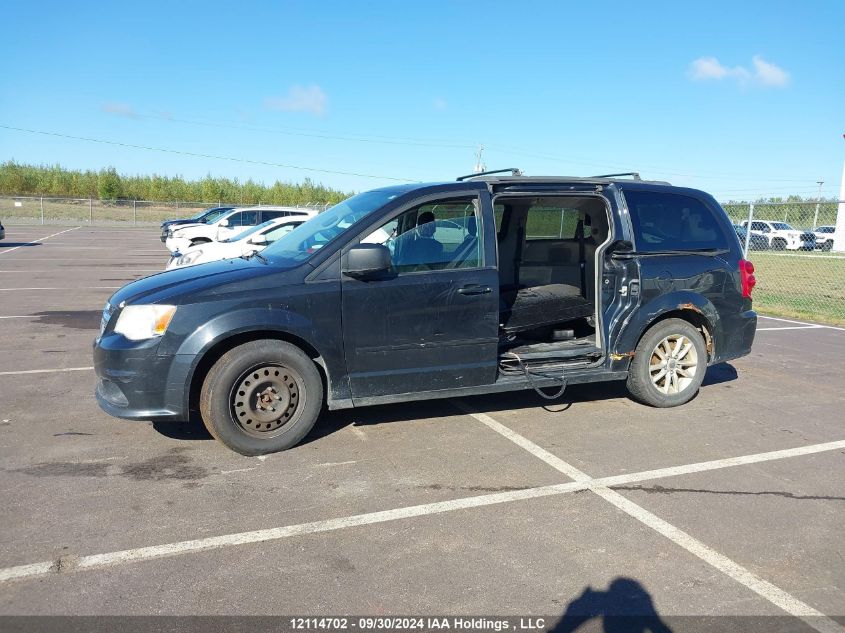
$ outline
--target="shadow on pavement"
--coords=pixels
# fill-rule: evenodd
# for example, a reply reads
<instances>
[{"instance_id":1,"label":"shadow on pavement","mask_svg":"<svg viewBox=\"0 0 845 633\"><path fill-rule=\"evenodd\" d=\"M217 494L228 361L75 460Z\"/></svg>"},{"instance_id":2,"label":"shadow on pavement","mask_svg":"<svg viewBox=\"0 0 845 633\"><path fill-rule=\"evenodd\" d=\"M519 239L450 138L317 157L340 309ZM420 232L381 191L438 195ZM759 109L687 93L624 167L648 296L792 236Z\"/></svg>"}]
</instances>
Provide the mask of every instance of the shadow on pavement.
<instances>
[{"instance_id":1,"label":"shadow on pavement","mask_svg":"<svg viewBox=\"0 0 845 633\"><path fill-rule=\"evenodd\" d=\"M465 415L462 411L455 407L452 399L435 399L366 407L336 411L324 411L313 429L299 445L304 445L332 434L352 424L362 426L388 423L409 422L426 418L440 418ZM562 397L552 401L544 400L531 390L518 391L460 398L476 411L492 413L502 410L517 410L541 407L550 412L563 414L571 410L574 415L580 403L626 398L628 394L624 381L572 385L568 387ZM212 438L205 428L198 413L194 413L189 421L153 422L153 428L167 438L187 440L207 440ZM702 385L706 387L737 379L737 371L731 364L723 363L709 368Z\"/></svg>"},{"instance_id":2,"label":"shadow on pavement","mask_svg":"<svg viewBox=\"0 0 845 633\"><path fill-rule=\"evenodd\" d=\"M594 590L591 586L587 586L582 593L568 604L561 618L551 629L554 633L567 633L581 629L584 625L594 620L599 620L603 631L610 633L641 633L647 631L654 633L671 633L671 629L661 618L654 606L651 596L638 581L625 577L617 577L611 582L606 591ZM597 626L592 626L590 630L598 630Z\"/></svg>"}]
</instances>

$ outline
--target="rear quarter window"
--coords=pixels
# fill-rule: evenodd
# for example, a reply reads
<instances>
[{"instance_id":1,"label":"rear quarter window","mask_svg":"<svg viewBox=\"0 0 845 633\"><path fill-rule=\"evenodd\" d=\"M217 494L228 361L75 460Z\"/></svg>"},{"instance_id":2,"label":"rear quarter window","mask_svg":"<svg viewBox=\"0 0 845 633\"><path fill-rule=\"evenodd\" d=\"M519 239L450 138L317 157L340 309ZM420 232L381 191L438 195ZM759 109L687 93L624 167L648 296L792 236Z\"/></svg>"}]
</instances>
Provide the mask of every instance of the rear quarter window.
<instances>
[{"instance_id":1,"label":"rear quarter window","mask_svg":"<svg viewBox=\"0 0 845 633\"><path fill-rule=\"evenodd\" d=\"M644 191L628 191L625 195L633 227L637 250L641 252L653 252L679 250L727 249L730 244L719 221L712 210L699 199L687 195Z\"/></svg>"}]
</instances>

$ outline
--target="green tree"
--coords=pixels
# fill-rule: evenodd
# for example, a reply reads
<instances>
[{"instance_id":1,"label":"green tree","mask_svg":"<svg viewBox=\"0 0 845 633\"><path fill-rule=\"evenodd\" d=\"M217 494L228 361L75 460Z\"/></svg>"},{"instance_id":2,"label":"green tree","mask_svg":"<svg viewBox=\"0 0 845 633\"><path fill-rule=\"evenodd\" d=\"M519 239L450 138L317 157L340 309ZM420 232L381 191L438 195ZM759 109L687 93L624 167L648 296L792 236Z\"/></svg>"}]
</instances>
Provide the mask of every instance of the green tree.
<instances>
[{"instance_id":1,"label":"green tree","mask_svg":"<svg viewBox=\"0 0 845 633\"><path fill-rule=\"evenodd\" d=\"M120 176L116 171L114 167L109 167L99 172L97 180L97 191L98 197L102 200L114 200L123 197L123 184Z\"/></svg>"}]
</instances>

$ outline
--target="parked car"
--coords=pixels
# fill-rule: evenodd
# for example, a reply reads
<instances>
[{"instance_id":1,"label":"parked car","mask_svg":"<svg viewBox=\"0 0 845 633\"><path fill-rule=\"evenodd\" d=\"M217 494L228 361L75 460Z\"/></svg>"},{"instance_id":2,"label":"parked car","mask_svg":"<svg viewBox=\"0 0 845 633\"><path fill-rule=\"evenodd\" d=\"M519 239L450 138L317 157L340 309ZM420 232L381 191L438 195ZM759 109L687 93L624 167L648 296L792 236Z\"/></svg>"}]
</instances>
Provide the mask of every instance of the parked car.
<instances>
[{"instance_id":1,"label":"parked car","mask_svg":"<svg viewBox=\"0 0 845 633\"><path fill-rule=\"evenodd\" d=\"M183 225L201 223L209 223L214 221L226 212L236 208L232 206L219 206L200 211L189 218L168 220L161 223L161 234L160 238L162 242L165 242L169 234L169 228Z\"/></svg>"},{"instance_id":2,"label":"parked car","mask_svg":"<svg viewBox=\"0 0 845 633\"><path fill-rule=\"evenodd\" d=\"M165 243L166 247L173 253L182 251L190 246L226 239L271 219L296 215L301 216L312 216L314 211L307 209L293 207L271 206L236 208L223 213L214 219L207 222L181 225L170 228Z\"/></svg>"},{"instance_id":3,"label":"parked car","mask_svg":"<svg viewBox=\"0 0 845 633\"><path fill-rule=\"evenodd\" d=\"M769 247L769 240L761 233L752 230L748 236L749 242L749 250L767 250ZM744 248L746 238L747 230L745 226L733 225L741 244Z\"/></svg>"},{"instance_id":4,"label":"parked car","mask_svg":"<svg viewBox=\"0 0 845 633\"><path fill-rule=\"evenodd\" d=\"M753 220L751 227L752 231L759 233L767 239L770 248L774 250L813 250L815 246L815 234L811 231L803 231L795 229L785 222L761 220ZM748 224L747 220L740 223L743 228Z\"/></svg>"},{"instance_id":5,"label":"parked car","mask_svg":"<svg viewBox=\"0 0 845 633\"><path fill-rule=\"evenodd\" d=\"M823 251L831 251L833 246L833 235L835 231L835 226L825 225L816 228L814 232L816 239L816 248Z\"/></svg>"},{"instance_id":6,"label":"parked car","mask_svg":"<svg viewBox=\"0 0 845 633\"><path fill-rule=\"evenodd\" d=\"M489 172L448 183L398 185L357 194L294 229L263 250L260 258L232 259L164 272L127 284L108 299L94 348L98 404L108 414L129 419L185 420L196 409L214 438L243 455L259 455L293 447L305 437L323 411L387 403L544 388L562 390L568 384L625 379L632 398L655 407L681 406L697 394L708 366L749 354L758 320L750 298L756 280L728 217L712 196L697 190L621 177L576 178L497 176ZM448 229L448 243L436 238L441 229Z\"/></svg>"},{"instance_id":7,"label":"parked car","mask_svg":"<svg viewBox=\"0 0 845 633\"><path fill-rule=\"evenodd\" d=\"M5 239L5 228L2 224L2 221L0 221L0 239Z\"/></svg>"},{"instance_id":8,"label":"parked car","mask_svg":"<svg viewBox=\"0 0 845 633\"><path fill-rule=\"evenodd\" d=\"M312 212L311 216L299 215L276 218L246 230L234 236L218 242L210 242L188 247L185 251L173 253L165 269L170 270L215 261L237 257L244 257L259 252L296 227L303 223L310 217L317 214Z\"/></svg>"}]
</instances>

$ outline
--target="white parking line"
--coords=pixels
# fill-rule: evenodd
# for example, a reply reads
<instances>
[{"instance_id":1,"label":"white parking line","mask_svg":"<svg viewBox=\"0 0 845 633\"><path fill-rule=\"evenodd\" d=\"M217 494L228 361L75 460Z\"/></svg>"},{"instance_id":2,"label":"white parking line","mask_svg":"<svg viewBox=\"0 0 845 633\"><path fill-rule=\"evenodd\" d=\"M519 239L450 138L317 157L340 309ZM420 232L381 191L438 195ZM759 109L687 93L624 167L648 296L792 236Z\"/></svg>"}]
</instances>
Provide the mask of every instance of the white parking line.
<instances>
[{"instance_id":1,"label":"white parking line","mask_svg":"<svg viewBox=\"0 0 845 633\"><path fill-rule=\"evenodd\" d=\"M45 291L68 290L87 290L91 289L95 290L102 289L118 289L123 286L84 286L82 287L34 287L12 288L0 288L0 291Z\"/></svg>"},{"instance_id":2,"label":"white parking line","mask_svg":"<svg viewBox=\"0 0 845 633\"><path fill-rule=\"evenodd\" d=\"M821 326L813 325L806 326L787 326L783 327L763 328L756 328L756 332L765 331L795 330L818 329L826 329Z\"/></svg>"},{"instance_id":3,"label":"white parking line","mask_svg":"<svg viewBox=\"0 0 845 633\"><path fill-rule=\"evenodd\" d=\"M15 371L4 371L0 372L0 376L11 375L24 375L29 374L52 373L83 371L89 371L95 368L91 366L89 367L76 367L70 368L48 369L23 370Z\"/></svg>"},{"instance_id":4,"label":"white parking line","mask_svg":"<svg viewBox=\"0 0 845 633\"><path fill-rule=\"evenodd\" d=\"M587 489L607 489L612 486L769 461L836 450L845 449L845 440L666 468L593 479L509 429L500 425L506 436L559 470L564 469L580 479L571 482L425 504L262 530L244 532L80 557L71 569L89 569L246 544L272 541L305 534L324 532L409 518L571 493ZM54 562L47 561L0 569L0 582L34 577L55 572ZM493 422L494 427L499 424L483 414L470 413L473 417L483 416Z\"/></svg>"},{"instance_id":5,"label":"white parking line","mask_svg":"<svg viewBox=\"0 0 845 633\"><path fill-rule=\"evenodd\" d=\"M788 319L777 317L773 317L762 315L758 315L758 318L766 319L807 326L812 326L820 328L831 329L836 330L845 331L845 328L833 326L801 321Z\"/></svg>"},{"instance_id":6,"label":"white parking line","mask_svg":"<svg viewBox=\"0 0 845 633\"><path fill-rule=\"evenodd\" d=\"M45 237L40 238L18 246L10 248L6 250L0 250L0 255L9 253L23 247L38 243L51 238L58 235L63 234L80 228L82 227L77 226L53 234Z\"/></svg>"},{"instance_id":7,"label":"white parking line","mask_svg":"<svg viewBox=\"0 0 845 633\"><path fill-rule=\"evenodd\" d=\"M662 519L596 480L485 414L476 412L461 403L458 407L480 422L512 441L560 472L581 483L589 484L590 490L619 509L657 532L789 614L800 618L813 628L824 633L845 631L845 627L771 583L757 576L734 561Z\"/></svg>"}]
</instances>

